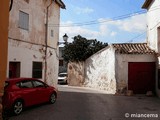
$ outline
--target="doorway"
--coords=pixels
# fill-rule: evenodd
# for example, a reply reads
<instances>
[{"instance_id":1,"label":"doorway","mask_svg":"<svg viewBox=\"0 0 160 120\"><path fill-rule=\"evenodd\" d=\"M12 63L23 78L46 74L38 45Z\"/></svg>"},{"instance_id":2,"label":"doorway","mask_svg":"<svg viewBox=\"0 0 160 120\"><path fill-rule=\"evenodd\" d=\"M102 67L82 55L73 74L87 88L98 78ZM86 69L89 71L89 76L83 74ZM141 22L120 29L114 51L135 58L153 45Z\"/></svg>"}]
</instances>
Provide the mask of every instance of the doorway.
<instances>
[{"instance_id":1,"label":"doorway","mask_svg":"<svg viewBox=\"0 0 160 120\"><path fill-rule=\"evenodd\" d=\"M130 90L134 90L132 91L136 94L144 94L148 91L152 91L155 92L155 69L156 69L155 67L156 63L152 62L130 62L128 68L128 89Z\"/></svg>"},{"instance_id":2,"label":"doorway","mask_svg":"<svg viewBox=\"0 0 160 120\"><path fill-rule=\"evenodd\" d=\"M20 76L20 62L9 62L9 78L19 78Z\"/></svg>"}]
</instances>

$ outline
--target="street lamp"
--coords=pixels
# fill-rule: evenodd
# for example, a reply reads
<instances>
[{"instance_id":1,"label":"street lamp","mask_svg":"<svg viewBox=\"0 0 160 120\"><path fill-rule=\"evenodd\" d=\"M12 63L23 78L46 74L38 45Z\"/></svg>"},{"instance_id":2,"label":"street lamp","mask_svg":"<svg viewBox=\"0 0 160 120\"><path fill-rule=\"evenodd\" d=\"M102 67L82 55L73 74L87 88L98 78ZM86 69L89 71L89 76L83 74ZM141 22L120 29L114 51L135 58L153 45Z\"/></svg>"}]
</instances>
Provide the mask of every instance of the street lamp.
<instances>
[{"instance_id":1,"label":"street lamp","mask_svg":"<svg viewBox=\"0 0 160 120\"><path fill-rule=\"evenodd\" d=\"M63 39L66 43L68 39L68 37L66 33L65 33L64 37L63 35Z\"/></svg>"},{"instance_id":2,"label":"street lamp","mask_svg":"<svg viewBox=\"0 0 160 120\"><path fill-rule=\"evenodd\" d=\"M64 34L63 37L64 42L58 42L58 45L67 43L68 37L68 36L65 32L65 36Z\"/></svg>"}]
</instances>

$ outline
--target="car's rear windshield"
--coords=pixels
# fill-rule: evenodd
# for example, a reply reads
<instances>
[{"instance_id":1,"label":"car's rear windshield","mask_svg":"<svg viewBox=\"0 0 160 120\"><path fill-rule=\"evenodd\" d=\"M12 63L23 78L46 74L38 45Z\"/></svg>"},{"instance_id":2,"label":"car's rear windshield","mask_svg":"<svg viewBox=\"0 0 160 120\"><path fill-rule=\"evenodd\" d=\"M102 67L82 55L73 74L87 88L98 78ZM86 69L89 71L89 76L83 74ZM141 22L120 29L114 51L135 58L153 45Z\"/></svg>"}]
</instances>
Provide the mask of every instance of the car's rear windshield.
<instances>
[{"instance_id":1,"label":"car's rear windshield","mask_svg":"<svg viewBox=\"0 0 160 120\"><path fill-rule=\"evenodd\" d=\"M65 74L59 74L59 77L64 77L68 75L64 73Z\"/></svg>"},{"instance_id":2,"label":"car's rear windshield","mask_svg":"<svg viewBox=\"0 0 160 120\"><path fill-rule=\"evenodd\" d=\"M9 84L9 82L5 82L5 87L4 85L5 89Z\"/></svg>"}]
</instances>

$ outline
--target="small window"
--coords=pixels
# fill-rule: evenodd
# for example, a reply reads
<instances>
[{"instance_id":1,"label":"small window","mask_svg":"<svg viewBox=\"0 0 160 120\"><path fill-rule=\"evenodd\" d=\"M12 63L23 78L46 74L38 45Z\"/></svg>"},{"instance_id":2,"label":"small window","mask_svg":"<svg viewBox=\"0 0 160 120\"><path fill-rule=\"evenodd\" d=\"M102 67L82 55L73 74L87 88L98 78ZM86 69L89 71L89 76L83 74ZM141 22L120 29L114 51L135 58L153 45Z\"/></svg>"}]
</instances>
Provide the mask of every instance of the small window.
<instances>
[{"instance_id":1,"label":"small window","mask_svg":"<svg viewBox=\"0 0 160 120\"><path fill-rule=\"evenodd\" d=\"M51 37L54 37L54 32L55 31L51 30Z\"/></svg>"},{"instance_id":2,"label":"small window","mask_svg":"<svg viewBox=\"0 0 160 120\"><path fill-rule=\"evenodd\" d=\"M42 78L42 62L33 62L33 66L32 75L33 78Z\"/></svg>"},{"instance_id":3,"label":"small window","mask_svg":"<svg viewBox=\"0 0 160 120\"><path fill-rule=\"evenodd\" d=\"M19 14L19 27L22 29L29 30L29 14L28 14L24 12L20 11Z\"/></svg>"},{"instance_id":4,"label":"small window","mask_svg":"<svg viewBox=\"0 0 160 120\"><path fill-rule=\"evenodd\" d=\"M59 60L59 66L63 66L63 60Z\"/></svg>"},{"instance_id":5,"label":"small window","mask_svg":"<svg viewBox=\"0 0 160 120\"><path fill-rule=\"evenodd\" d=\"M8 82L5 82L5 87L4 85L5 89L9 84Z\"/></svg>"}]
</instances>

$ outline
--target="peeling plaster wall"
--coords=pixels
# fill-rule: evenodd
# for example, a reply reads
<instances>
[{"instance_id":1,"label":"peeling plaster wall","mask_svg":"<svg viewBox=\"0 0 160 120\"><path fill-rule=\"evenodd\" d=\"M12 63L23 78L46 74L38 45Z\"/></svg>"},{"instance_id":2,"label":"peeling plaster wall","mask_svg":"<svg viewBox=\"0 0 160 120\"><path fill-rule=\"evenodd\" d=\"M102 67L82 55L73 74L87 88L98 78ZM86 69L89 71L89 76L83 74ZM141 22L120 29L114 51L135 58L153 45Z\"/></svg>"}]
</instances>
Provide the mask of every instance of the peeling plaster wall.
<instances>
[{"instance_id":1,"label":"peeling plaster wall","mask_svg":"<svg viewBox=\"0 0 160 120\"><path fill-rule=\"evenodd\" d=\"M27 43L21 43L21 45L17 44L19 42L14 41L10 39L9 40L9 47L8 52L9 50L8 57L9 61L12 62L21 62L21 66L20 71L21 69L20 76L21 77L32 77L32 62L35 61L39 62L43 62L43 56L45 55L38 51L43 47L35 45L31 45Z\"/></svg>"},{"instance_id":2,"label":"peeling plaster wall","mask_svg":"<svg viewBox=\"0 0 160 120\"><path fill-rule=\"evenodd\" d=\"M57 50L49 49L48 52L51 51L52 51L52 54L54 55L50 56L50 54L47 59L47 67L48 65L47 70L47 82L48 84L53 86L57 86L58 78L58 68L59 64L58 63L59 61L57 53Z\"/></svg>"},{"instance_id":3,"label":"peeling plaster wall","mask_svg":"<svg viewBox=\"0 0 160 120\"><path fill-rule=\"evenodd\" d=\"M48 45L53 47L56 48L57 48L57 47L58 43L57 45L59 38L59 27L56 26L59 25L60 21L60 9L58 5L54 3L53 4L49 9L49 15L48 30ZM53 30L53 36L51 36L51 30Z\"/></svg>"},{"instance_id":4,"label":"peeling plaster wall","mask_svg":"<svg viewBox=\"0 0 160 120\"><path fill-rule=\"evenodd\" d=\"M9 62L21 62L20 69L20 77L32 77L32 65L33 61L38 62L42 62L43 64L43 68L42 81L44 78L44 68L45 70L44 63L45 53L46 27L46 19L47 7L50 3L50 0L29 0L29 3L24 0L14 0L13 7L12 11L10 12L9 27L9 34L8 63L8 70L9 68ZM46 56L47 64L47 74L46 78L48 79L45 81L51 85L55 86L57 85L58 73L58 51L57 42L59 38L59 29L58 27L54 27L51 25L55 24L59 24L60 17L60 8L54 1L49 8L48 21L48 29L47 42L49 47L47 49L47 58ZM28 14L29 14L29 30L26 30L19 28L19 11L22 11ZM54 31L53 36L51 36L51 29Z\"/></svg>"},{"instance_id":5,"label":"peeling plaster wall","mask_svg":"<svg viewBox=\"0 0 160 120\"><path fill-rule=\"evenodd\" d=\"M9 29L9 37L16 39L18 39L26 41L35 43L44 44L45 36L45 14L46 16L45 9L45 5L44 5L42 0L36 1L32 0L28 3L23 0L14 0L13 7L12 11L10 12ZM25 12L25 13L29 14L29 30L20 29L19 26L19 11Z\"/></svg>"},{"instance_id":6,"label":"peeling plaster wall","mask_svg":"<svg viewBox=\"0 0 160 120\"><path fill-rule=\"evenodd\" d=\"M128 86L128 63L131 62L156 62L156 58L155 55L150 55L148 54L144 55L146 54L140 55L138 55L134 54L136 55L126 54L118 54L117 52L116 57L116 73L117 87L117 91L121 92L125 90L127 90Z\"/></svg>"},{"instance_id":7,"label":"peeling plaster wall","mask_svg":"<svg viewBox=\"0 0 160 120\"><path fill-rule=\"evenodd\" d=\"M84 62L72 62L68 63L68 71L67 69L68 75L68 84L72 86L83 86L84 80Z\"/></svg>"},{"instance_id":8,"label":"peeling plaster wall","mask_svg":"<svg viewBox=\"0 0 160 120\"><path fill-rule=\"evenodd\" d=\"M114 94L116 91L116 86L115 69L115 53L113 48L108 46L109 47L105 48L92 56L85 61L85 81L84 85L88 87L90 87L98 89L105 90L110 94Z\"/></svg>"}]
</instances>

